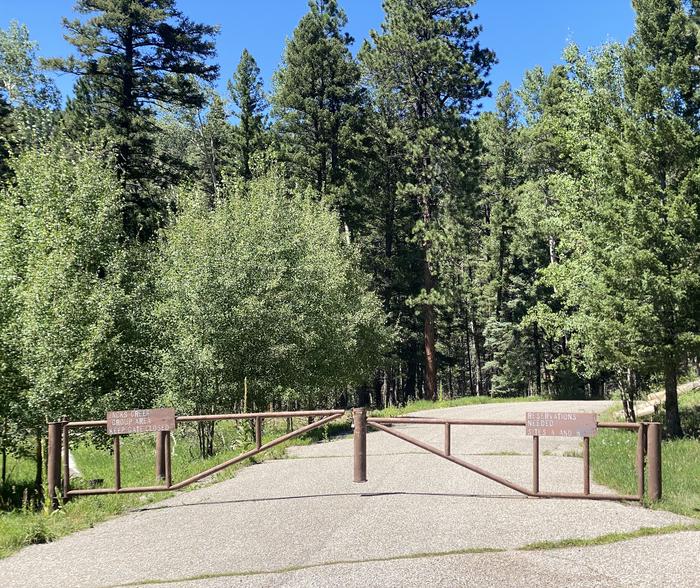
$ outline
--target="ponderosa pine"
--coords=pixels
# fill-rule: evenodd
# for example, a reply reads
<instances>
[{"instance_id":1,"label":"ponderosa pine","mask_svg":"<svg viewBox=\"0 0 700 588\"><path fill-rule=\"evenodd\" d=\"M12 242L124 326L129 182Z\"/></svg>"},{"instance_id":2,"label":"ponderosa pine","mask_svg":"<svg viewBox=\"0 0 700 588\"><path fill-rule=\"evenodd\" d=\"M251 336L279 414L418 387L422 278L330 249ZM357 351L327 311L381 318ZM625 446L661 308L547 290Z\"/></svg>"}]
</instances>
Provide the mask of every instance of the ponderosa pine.
<instances>
[{"instance_id":1,"label":"ponderosa pine","mask_svg":"<svg viewBox=\"0 0 700 588\"><path fill-rule=\"evenodd\" d=\"M362 50L362 60L370 73L372 88L397 112L399 121L395 131L406 148L403 164L409 175L399 188L400 198L414 202L416 213L414 234L422 253L422 289L412 298L423 318L423 346L425 362L425 396L430 399L437 399L436 308L440 298L435 271L437 250L442 239L442 228L438 219L450 200L454 202L464 198L461 165L473 148L466 127L468 118L479 99L488 95L488 85L484 78L495 58L492 52L479 46L478 39L481 28L475 24L475 16L471 10L474 0L384 0L385 19L381 32L371 31L371 40Z\"/></svg>"},{"instance_id":2,"label":"ponderosa pine","mask_svg":"<svg viewBox=\"0 0 700 588\"><path fill-rule=\"evenodd\" d=\"M197 80L212 81L218 74L218 67L205 61L216 53L212 37L217 31L216 27L193 22L177 9L174 0L77 0L76 11L89 17L85 20L63 20L68 40L77 50L78 56L45 60L47 67L90 79L91 98L95 106L94 115L113 132L116 144L118 169L128 195L124 217L125 228L130 237L150 238L161 222L163 199L147 189L150 182L163 187L168 181L159 175L160 167L154 152L153 106L159 103L187 107L201 107L206 101Z\"/></svg>"}]
</instances>

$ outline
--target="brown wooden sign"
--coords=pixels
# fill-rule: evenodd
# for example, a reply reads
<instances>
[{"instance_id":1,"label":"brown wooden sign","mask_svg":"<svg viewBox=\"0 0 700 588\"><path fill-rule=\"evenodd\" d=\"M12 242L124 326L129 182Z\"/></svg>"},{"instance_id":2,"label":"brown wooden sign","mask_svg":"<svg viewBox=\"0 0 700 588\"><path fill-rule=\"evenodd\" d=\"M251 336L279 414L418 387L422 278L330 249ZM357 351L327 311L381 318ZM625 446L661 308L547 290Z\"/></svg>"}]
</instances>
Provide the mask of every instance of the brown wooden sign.
<instances>
[{"instance_id":1,"label":"brown wooden sign","mask_svg":"<svg viewBox=\"0 0 700 588\"><path fill-rule=\"evenodd\" d=\"M533 436L589 437L594 436L597 432L597 415L593 413L542 412L528 412L526 415L526 434Z\"/></svg>"},{"instance_id":2,"label":"brown wooden sign","mask_svg":"<svg viewBox=\"0 0 700 588\"><path fill-rule=\"evenodd\" d=\"M171 408L161 408L159 409L139 409L123 411L115 411L107 413L107 433L110 435L117 435L133 433L139 433L174 430L176 425L175 420L175 410Z\"/></svg>"}]
</instances>

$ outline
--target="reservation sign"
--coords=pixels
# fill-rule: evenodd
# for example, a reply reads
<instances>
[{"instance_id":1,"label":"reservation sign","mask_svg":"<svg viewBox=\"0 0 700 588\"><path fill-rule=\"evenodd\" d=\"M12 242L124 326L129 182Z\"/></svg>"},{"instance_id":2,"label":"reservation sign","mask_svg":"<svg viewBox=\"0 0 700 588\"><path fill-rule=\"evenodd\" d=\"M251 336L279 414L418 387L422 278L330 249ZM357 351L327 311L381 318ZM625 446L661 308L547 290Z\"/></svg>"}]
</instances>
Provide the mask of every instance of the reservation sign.
<instances>
[{"instance_id":1,"label":"reservation sign","mask_svg":"<svg viewBox=\"0 0 700 588\"><path fill-rule=\"evenodd\" d=\"M175 429L175 410L171 408L161 408L159 409L139 409L123 411L113 411L107 413L107 433L110 435L117 435L133 433L141 433L163 431L170 431Z\"/></svg>"},{"instance_id":2,"label":"reservation sign","mask_svg":"<svg viewBox=\"0 0 700 588\"><path fill-rule=\"evenodd\" d=\"M597 415L593 413L540 412L528 412L526 415L526 434L532 436L589 437L594 436L597 432Z\"/></svg>"}]
</instances>

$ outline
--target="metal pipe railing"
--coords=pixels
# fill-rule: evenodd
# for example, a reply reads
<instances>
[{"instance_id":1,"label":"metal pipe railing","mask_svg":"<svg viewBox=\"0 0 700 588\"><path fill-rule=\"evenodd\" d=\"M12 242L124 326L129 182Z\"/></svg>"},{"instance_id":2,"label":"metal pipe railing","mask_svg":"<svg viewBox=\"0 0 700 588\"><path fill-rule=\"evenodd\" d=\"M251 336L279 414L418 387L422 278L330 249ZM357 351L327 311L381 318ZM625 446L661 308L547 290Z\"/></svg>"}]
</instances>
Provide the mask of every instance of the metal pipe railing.
<instances>
[{"instance_id":1,"label":"metal pipe railing","mask_svg":"<svg viewBox=\"0 0 700 588\"><path fill-rule=\"evenodd\" d=\"M164 480L164 485L154 486L122 487L121 482L122 469L120 435L113 435L114 474L115 480L113 488L70 489L69 468L69 429L107 427L107 420L79 421L63 421L49 424L49 469L48 478L52 507L56 508L58 504L56 489L61 487L64 501L76 496L111 494L161 492L178 490L295 437L325 425L345 414L344 410L329 410L325 411L293 411L250 413L238 413L214 415L192 415L176 417L176 423L222 420L240 420L253 419L255 424L255 448L179 482L172 484L171 435L170 431L156 431L156 478ZM310 418L323 417L318 420L263 444L262 439L262 422L266 419L295 417ZM61 462L63 462L63 476L61 476Z\"/></svg>"},{"instance_id":2,"label":"metal pipe railing","mask_svg":"<svg viewBox=\"0 0 700 588\"><path fill-rule=\"evenodd\" d=\"M353 413L354 427L354 482L363 482L367 480L366 463L366 444L367 426L385 432L459 465L527 496L534 497L561 498L582 498L598 500L644 500L645 454L647 458L649 483L648 493L650 500L655 501L661 498L661 456L660 427L659 423L633 423L601 422L597 423L597 428L629 430L637 430L636 473L638 491L636 495L592 494L590 487L590 437L583 437L583 491L579 493L557 492L544 492L540 490L540 450L539 436L532 435L532 490L498 476L452 455L451 440L451 426L527 426L526 420L453 419L430 417L368 417L365 409L355 409ZM396 424L440 425L444 427L444 448L441 450L429 444L389 427Z\"/></svg>"}]
</instances>

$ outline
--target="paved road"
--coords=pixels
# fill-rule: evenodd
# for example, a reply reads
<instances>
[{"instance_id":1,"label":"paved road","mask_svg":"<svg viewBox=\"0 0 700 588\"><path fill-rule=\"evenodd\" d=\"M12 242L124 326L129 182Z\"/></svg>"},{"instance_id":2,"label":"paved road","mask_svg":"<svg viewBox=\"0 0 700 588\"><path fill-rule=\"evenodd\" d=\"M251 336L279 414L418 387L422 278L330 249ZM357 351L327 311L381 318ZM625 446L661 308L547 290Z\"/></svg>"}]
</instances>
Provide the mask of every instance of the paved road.
<instances>
[{"instance_id":1,"label":"paved road","mask_svg":"<svg viewBox=\"0 0 700 588\"><path fill-rule=\"evenodd\" d=\"M166 586L202 588L230 586L617 586L700 586L700 532L642 538L606 546L533 552L516 550L532 542L591 537L692 521L672 514L609 501L530 499L381 432L368 435L368 483L352 484L351 438L290 450L290 459L266 462L243 469L234 479L171 498L48 545L30 547L0 563L0 585L7 587L143 585L146 581L161 580ZM464 459L527 486L531 474L530 441L520 428L455 427L451 451ZM578 441L569 439L542 439L542 490L579 491L582 483L582 461L568 456L578 450ZM473 406L435 411L430 414L462 418L522 418L527 410L605 410L607 402L561 402ZM413 426L410 433L440 447L443 431L439 426ZM592 492L606 492L605 488L593 486Z\"/></svg>"}]
</instances>

